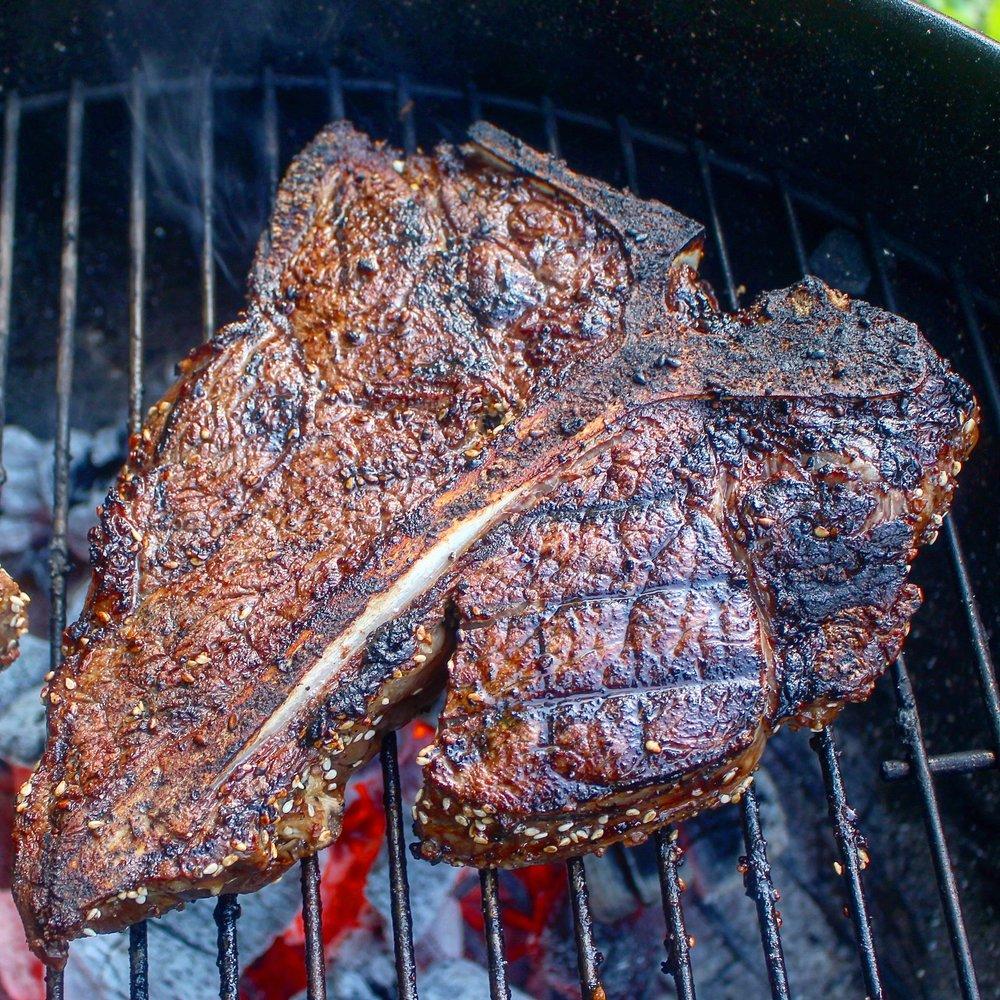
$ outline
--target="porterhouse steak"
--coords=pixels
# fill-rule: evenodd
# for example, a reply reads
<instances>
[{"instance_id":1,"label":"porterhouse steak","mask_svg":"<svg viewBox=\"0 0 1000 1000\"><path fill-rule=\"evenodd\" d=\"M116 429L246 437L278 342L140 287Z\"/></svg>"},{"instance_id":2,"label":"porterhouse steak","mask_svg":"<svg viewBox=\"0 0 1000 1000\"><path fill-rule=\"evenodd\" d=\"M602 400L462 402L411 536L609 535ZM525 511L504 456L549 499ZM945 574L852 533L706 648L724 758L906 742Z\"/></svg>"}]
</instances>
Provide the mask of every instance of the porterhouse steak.
<instances>
[{"instance_id":1,"label":"porterhouse steak","mask_svg":"<svg viewBox=\"0 0 1000 1000\"><path fill-rule=\"evenodd\" d=\"M65 661L47 688L51 732L40 766L18 797L16 895L34 950L58 964L70 936L114 929L197 896L256 889L337 836L345 780L378 750L379 738L449 687L415 815L427 857L508 866L599 849L736 794L745 784L768 734L784 721L816 725L865 695L900 645L918 593L905 579L917 546L936 532L977 429L973 396L909 323L808 280L727 316L696 276L702 230L673 211L582 178L486 125L475 126L472 146L405 158L340 124L327 128L291 167L253 269L247 313L182 362L179 382L150 412L93 534L94 580L81 619L65 633Z\"/></svg>"}]
</instances>

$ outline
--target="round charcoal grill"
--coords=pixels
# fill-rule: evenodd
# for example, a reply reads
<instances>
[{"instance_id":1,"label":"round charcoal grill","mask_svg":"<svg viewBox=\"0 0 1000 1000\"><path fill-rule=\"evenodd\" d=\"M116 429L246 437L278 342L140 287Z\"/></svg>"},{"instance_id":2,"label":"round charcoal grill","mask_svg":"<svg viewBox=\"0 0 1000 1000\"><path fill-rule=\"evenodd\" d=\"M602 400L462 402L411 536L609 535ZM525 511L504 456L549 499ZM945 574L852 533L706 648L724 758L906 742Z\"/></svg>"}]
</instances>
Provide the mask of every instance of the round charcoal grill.
<instances>
[{"instance_id":1,"label":"round charcoal grill","mask_svg":"<svg viewBox=\"0 0 1000 1000\"><path fill-rule=\"evenodd\" d=\"M612 114L542 96L501 94L469 82L435 84L433 74L359 73L346 63L294 72L271 70L157 75L136 69L125 82L95 85L75 81L65 90L35 93L8 91L4 100L0 225L0 373L13 357L5 388L20 411L34 383L18 361L25 338L49 335L44 323L30 333L18 308L23 281L32 302L46 295L57 304L49 362L55 381L50 630L54 670L66 616L71 415L82 284L111 265L127 288L127 420L132 432L141 426L151 310L174 293L189 317L188 329L207 337L235 312L247 263L220 232L219 177L234 149L246 153L239 169L271 197L288 158L325 120L344 117L409 151L441 139L460 140L469 122L483 117L568 160L572 167L669 203L705 223L710 236L704 272L731 309L763 288L789 283L847 245L861 255L843 274L867 268L872 280L864 296L918 321L933 342L972 381L983 407L983 441L971 464L988 467L1000 421L994 337L1000 318L998 301L933 239L895 238L878 208L799 169L789 149L775 148L768 163L754 150L738 157L740 141L716 141L696 128L671 130L669 113L635 115L625 102ZM974 596L998 541L983 473L964 477L957 512L948 518L921 583L936 574L920 617L944 625L912 643L912 665L900 656L883 683L898 702L898 758L880 761L883 779L901 784L901 809L920 809L954 968L954 985L966 999L980 996L973 952L939 802L939 785L956 780L995 782L1000 750L1000 701L987 626L992 607ZM811 738L828 805L830 855L840 874L863 984L869 998L899 995L880 972L879 943L869 918L864 869L881 844L867 845L842 774L835 734L826 728ZM153 167L173 108L184 107L195 127L184 153L193 163L196 245L185 273L198 298L157 281L156 304L150 302L150 271L159 270L156 219L161 175ZM753 785L727 816L740 825L746 852L740 868L756 915L771 994L777 998L808 994L807 984L790 981L783 954L779 888L772 879L760 804ZM381 751L398 997L418 998L404 835L405 812L393 735ZM22 231L22 192L42 142L60 151L61 258L57 272L34 275L22 254L31 237ZM713 994L711 983L696 984L685 922L677 831L667 829L655 841L665 924L665 968L681 998ZM953 741L934 753L923 737L912 675L921 691L928 661L966 677L962 710L980 720L968 743ZM574 860L567 867L582 996L603 999L601 946L591 916L584 865ZM300 865L309 999L326 996L318 862L312 857ZM480 872L490 997L509 998L497 871ZM223 895L216 904L221 998L239 996L239 901ZM145 924L130 929L131 996L155 995L157 969L148 965ZM112 264L88 257L109 198L119 201L120 255ZM48 973L47 996L63 996L62 975ZM168 352L179 358L189 341L169 344ZM121 396L105 401L109 412L124 408ZM838 234L836 246L817 239L830 231ZM263 224L264 198L252 222Z\"/></svg>"}]
</instances>

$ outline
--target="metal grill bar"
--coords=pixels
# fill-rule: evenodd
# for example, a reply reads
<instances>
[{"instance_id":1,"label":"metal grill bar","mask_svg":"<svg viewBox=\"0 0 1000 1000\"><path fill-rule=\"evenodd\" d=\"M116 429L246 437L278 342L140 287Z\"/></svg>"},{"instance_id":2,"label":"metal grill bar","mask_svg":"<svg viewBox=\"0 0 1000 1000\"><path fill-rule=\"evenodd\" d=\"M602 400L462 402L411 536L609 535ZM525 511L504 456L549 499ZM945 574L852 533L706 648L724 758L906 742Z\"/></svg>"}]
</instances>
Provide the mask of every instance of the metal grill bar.
<instances>
[{"instance_id":1,"label":"metal grill bar","mask_svg":"<svg viewBox=\"0 0 1000 1000\"><path fill-rule=\"evenodd\" d=\"M208 340L215 332L215 286L213 209L214 201L213 81L211 70L207 69L202 73L200 87L199 155L201 208L202 212L202 243L201 266L202 296L202 331L204 340Z\"/></svg>"},{"instance_id":2,"label":"metal grill bar","mask_svg":"<svg viewBox=\"0 0 1000 1000\"><path fill-rule=\"evenodd\" d=\"M848 906L854 928L857 946L868 997L872 1000L879 1000L884 996L861 874L867 863L861 856L863 840L857 825L855 812L849 805L839 763L838 754L831 728L825 727L809 741L819 757L827 798L830 819L833 827L848 892Z\"/></svg>"},{"instance_id":3,"label":"metal grill bar","mask_svg":"<svg viewBox=\"0 0 1000 1000\"><path fill-rule=\"evenodd\" d=\"M326 1000L325 960L322 927L322 909L320 887L320 869L319 860L316 855L310 855L302 859L300 864L307 977L307 1000Z\"/></svg>"},{"instance_id":4,"label":"metal grill bar","mask_svg":"<svg viewBox=\"0 0 1000 1000\"><path fill-rule=\"evenodd\" d=\"M61 663L61 641L66 619L65 596L65 577L68 567L67 528L69 490L70 398L72 389L74 336L76 324L80 186L82 147L83 103L79 86L74 84L68 110L66 165L62 235L59 323L56 376L56 410L55 419L53 528L50 549L51 610L50 615L50 665L54 672Z\"/></svg>"},{"instance_id":5,"label":"metal grill bar","mask_svg":"<svg viewBox=\"0 0 1000 1000\"><path fill-rule=\"evenodd\" d=\"M143 357L146 199L146 98L143 78L139 71L134 71L130 95L131 131L129 238L130 250L129 303L129 433L140 433L143 414ZM147 924L143 921L129 928L130 997L134 1000L149 1000Z\"/></svg>"},{"instance_id":6,"label":"metal grill bar","mask_svg":"<svg viewBox=\"0 0 1000 1000\"><path fill-rule=\"evenodd\" d=\"M383 739L381 754L384 805L386 814L386 832L389 867L392 923L397 977L397 995L400 1000L417 1000L416 971L406 862L402 796L400 784L395 733L389 733Z\"/></svg>"},{"instance_id":7,"label":"metal grill bar","mask_svg":"<svg viewBox=\"0 0 1000 1000\"><path fill-rule=\"evenodd\" d=\"M143 414L143 383L144 300L146 201L146 101L143 78L138 71L133 76L130 100L132 117L131 134L129 241L130 245L129 307L129 430L132 435L140 432Z\"/></svg>"},{"instance_id":8,"label":"metal grill bar","mask_svg":"<svg viewBox=\"0 0 1000 1000\"><path fill-rule=\"evenodd\" d=\"M778 894L772 883L770 866L766 852L766 843L760 821L759 804L752 784L742 795L740 814L744 840L747 850L744 881L748 895L752 896L756 904L765 958L772 995L777 1000L787 1000L790 996L780 934L780 917L775 906Z\"/></svg>"},{"instance_id":9,"label":"metal grill bar","mask_svg":"<svg viewBox=\"0 0 1000 1000\"><path fill-rule=\"evenodd\" d=\"M624 168L626 184L630 191L637 196L639 190L637 164L634 145L632 128L625 116L618 116L617 123L620 149Z\"/></svg>"},{"instance_id":10,"label":"metal grill bar","mask_svg":"<svg viewBox=\"0 0 1000 1000\"><path fill-rule=\"evenodd\" d=\"M63 970L58 970L47 967L45 971L45 990L46 1000L63 1000L64 994L64 977Z\"/></svg>"},{"instance_id":11,"label":"metal grill bar","mask_svg":"<svg viewBox=\"0 0 1000 1000\"><path fill-rule=\"evenodd\" d=\"M332 120L337 121L342 120L345 116L345 109L340 70L336 67L331 67L328 71L326 82L330 116Z\"/></svg>"},{"instance_id":12,"label":"metal grill bar","mask_svg":"<svg viewBox=\"0 0 1000 1000\"><path fill-rule=\"evenodd\" d=\"M581 987L584 1000L603 1000L604 992L599 973L601 958L596 948L593 932L593 920L591 912L584 865L581 857L567 861L567 869L574 923ZM557 119L552 101L547 96L542 98L539 108L543 117L547 146L552 155L561 156Z\"/></svg>"},{"instance_id":13,"label":"metal grill bar","mask_svg":"<svg viewBox=\"0 0 1000 1000\"><path fill-rule=\"evenodd\" d=\"M996 373L988 352L979 322L974 301L961 270L956 266L952 272L952 281L968 332L974 346L986 389L986 394L990 402L996 429L1000 432L1000 387Z\"/></svg>"},{"instance_id":14,"label":"metal grill bar","mask_svg":"<svg viewBox=\"0 0 1000 1000\"><path fill-rule=\"evenodd\" d=\"M305 956L307 976L307 1000L326 1000L324 940L322 933L322 910L319 860L314 854L301 859L300 874L303 907L302 912L305 937ZM274 206L279 176L279 114L274 71L266 66L263 76L263 92L262 115L264 143L264 168L269 210Z\"/></svg>"},{"instance_id":15,"label":"metal grill bar","mask_svg":"<svg viewBox=\"0 0 1000 1000\"><path fill-rule=\"evenodd\" d=\"M482 119L483 115L482 103L478 88L474 83L470 82L467 87L466 94L466 98L470 113L470 121L474 122Z\"/></svg>"},{"instance_id":16,"label":"metal grill bar","mask_svg":"<svg viewBox=\"0 0 1000 1000\"><path fill-rule=\"evenodd\" d=\"M947 846L913 690L904 656L900 654L892 669L899 707L898 720L920 791L932 857L962 994L966 1000L973 1000L980 995L956 882ZM885 304L892 312L898 312L896 295L886 267L884 247L873 219L869 216L865 221L865 230ZM974 606L965 608L975 642L975 623L979 615ZM955 562L961 585L962 573L968 574L963 560ZM989 698L990 687L987 677L983 676L985 690ZM960 548L953 548L953 556L961 555ZM957 542L957 529L949 522ZM987 662L987 670L991 672L992 666Z\"/></svg>"},{"instance_id":17,"label":"metal grill bar","mask_svg":"<svg viewBox=\"0 0 1000 1000\"><path fill-rule=\"evenodd\" d=\"M557 119L553 103L550 97L546 95L541 99L541 111L543 118L547 145L550 152L555 156L561 156L560 148Z\"/></svg>"},{"instance_id":18,"label":"metal grill bar","mask_svg":"<svg viewBox=\"0 0 1000 1000\"><path fill-rule=\"evenodd\" d=\"M547 146L550 153L557 157L561 155L557 118L553 103L548 96L543 96L538 109L532 109L539 111L542 115Z\"/></svg>"},{"instance_id":19,"label":"metal grill bar","mask_svg":"<svg viewBox=\"0 0 1000 1000\"><path fill-rule=\"evenodd\" d=\"M220 974L220 1000L239 1000L239 974L237 924L241 911L237 896L233 894L224 894L219 897L214 913L214 917L217 927L217 964Z\"/></svg>"},{"instance_id":20,"label":"metal grill bar","mask_svg":"<svg viewBox=\"0 0 1000 1000\"><path fill-rule=\"evenodd\" d=\"M593 932L593 920L590 909L584 864L582 858L574 858L567 862L567 868L574 921L574 929L578 961L578 968L583 1000L604 1000L605 995L600 976L599 968L602 958L596 947Z\"/></svg>"},{"instance_id":21,"label":"metal grill bar","mask_svg":"<svg viewBox=\"0 0 1000 1000\"><path fill-rule=\"evenodd\" d=\"M995 668L990 650L986 633L972 588L968 565L953 514L945 522L944 528L951 553L963 606L970 632L993 739L994 747L1000 752L1000 692L998 688Z\"/></svg>"},{"instance_id":22,"label":"metal grill bar","mask_svg":"<svg viewBox=\"0 0 1000 1000\"><path fill-rule=\"evenodd\" d=\"M213 111L214 95L211 69L204 69L199 80L198 161L201 201L201 318L202 338L207 341L215 332L215 230L213 225L215 172L214 117ZM236 922L240 916L240 900L232 893L223 893L215 905L215 923L219 930L218 940L219 992L220 1000L238 1000L239 992L240 962L236 936Z\"/></svg>"},{"instance_id":23,"label":"metal grill bar","mask_svg":"<svg viewBox=\"0 0 1000 1000\"><path fill-rule=\"evenodd\" d=\"M407 155L412 155L416 148L416 138L414 114L414 101L411 93L408 79L404 74L400 74L397 79L396 96L397 116L402 129L402 143L404 151Z\"/></svg>"},{"instance_id":24,"label":"metal grill bar","mask_svg":"<svg viewBox=\"0 0 1000 1000\"><path fill-rule=\"evenodd\" d=\"M202 292L202 335L207 342L215 331L215 285L213 209L214 201L214 96L213 77L210 69L205 69L199 79L199 161L202 220L201 276ZM218 929L218 952L217 963L220 973L220 1000L238 1000L239 964L238 960L237 921L241 912L236 894L222 894L218 900L213 915Z\"/></svg>"},{"instance_id":25,"label":"metal grill bar","mask_svg":"<svg viewBox=\"0 0 1000 1000\"><path fill-rule=\"evenodd\" d=\"M998 764L998 754L989 750L971 750L928 757L928 766L932 774L968 773L996 768ZM910 764L905 761L891 760L882 762L881 769L882 777L887 781L897 781L910 777L913 772Z\"/></svg>"},{"instance_id":26,"label":"metal grill bar","mask_svg":"<svg viewBox=\"0 0 1000 1000\"><path fill-rule=\"evenodd\" d=\"M666 927L665 945L667 952L666 970L673 976L679 1000L695 1000L696 995L690 956L690 947L680 896L682 885L678 872L681 854L677 841L678 831L670 826L657 832L656 841L661 900ZM624 116L618 116L617 123L619 145L627 184L632 193L639 197L638 171L631 126Z\"/></svg>"},{"instance_id":27,"label":"metal grill bar","mask_svg":"<svg viewBox=\"0 0 1000 1000\"><path fill-rule=\"evenodd\" d=\"M148 1000L149 994L147 924L144 920L129 927L130 1000Z\"/></svg>"},{"instance_id":28,"label":"metal grill bar","mask_svg":"<svg viewBox=\"0 0 1000 1000\"><path fill-rule=\"evenodd\" d=\"M727 246L721 223L707 151L704 143L696 140L694 147L709 216L711 230L724 280L724 292L728 308L735 310L739 309L739 301Z\"/></svg>"},{"instance_id":29,"label":"metal grill bar","mask_svg":"<svg viewBox=\"0 0 1000 1000\"><path fill-rule=\"evenodd\" d=\"M277 97L273 70L269 66L264 70L263 87L263 124L265 169L267 184L269 210L273 205L277 189L279 165L279 131Z\"/></svg>"},{"instance_id":30,"label":"metal grill bar","mask_svg":"<svg viewBox=\"0 0 1000 1000\"><path fill-rule=\"evenodd\" d=\"M950 859L930 770L915 698L903 654L899 655L892 669L899 707L898 719L904 741L909 752L923 802L925 822L934 866L963 998L967 1000L978 1000L980 995L956 882Z\"/></svg>"},{"instance_id":31,"label":"metal grill bar","mask_svg":"<svg viewBox=\"0 0 1000 1000\"><path fill-rule=\"evenodd\" d=\"M481 900L490 979L490 1000L511 1000L511 991L508 983L498 885L498 872L494 869L480 869Z\"/></svg>"},{"instance_id":32,"label":"metal grill bar","mask_svg":"<svg viewBox=\"0 0 1000 1000\"><path fill-rule=\"evenodd\" d=\"M66 620L66 573L68 568L67 527L69 491L70 435L69 404L72 387L74 334L76 326L80 187L82 151L82 133L84 109L81 87L75 80L70 92L67 116L66 168L63 210L59 323L56 369L56 425L54 451L54 489L52 539L50 545L50 589L51 603L49 629L51 670L58 671L62 657L62 635ZM46 993L49 1000L56 1000L63 995L63 971L47 968L46 973Z\"/></svg>"},{"instance_id":33,"label":"metal grill bar","mask_svg":"<svg viewBox=\"0 0 1000 1000\"><path fill-rule=\"evenodd\" d=\"M4 114L4 138L0 201L0 487L6 481L6 473L2 465L3 427L6 421L6 379L11 318L13 259L16 199L18 146L21 112L20 100L16 92L8 96Z\"/></svg>"},{"instance_id":34,"label":"metal grill bar","mask_svg":"<svg viewBox=\"0 0 1000 1000\"><path fill-rule=\"evenodd\" d=\"M840 767L837 749L831 728L825 727L809 741L819 758L831 821L848 890L848 908L854 928L855 938L868 996L872 1000L878 1000L884 996L861 874L864 868L859 853L862 837L856 823L856 816L848 801ZM784 177L778 176L777 185L787 219L790 237L798 266L804 277L809 273L808 261L795 203Z\"/></svg>"},{"instance_id":35,"label":"metal grill bar","mask_svg":"<svg viewBox=\"0 0 1000 1000\"><path fill-rule=\"evenodd\" d=\"M663 910L667 928L666 946L668 955L667 968L674 980L678 997L682 1000L695 1000L696 995L690 959L690 943L683 916L680 897L683 885L678 872L681 854L677 841L678 833L675 828L669 827L657 832L656 843Z\"/></svg>"},{"instance_id":36,"label":"metal grill bar","mask_svg":"<svg viewBox=\"0 0 1000 1000\"><path fill-rule=\"evenodd\" d=\"M781 201L785 212L794 253L799 271L804 276L809 275L809 264L806 252L800 224L795 204L786 180L782 175L777 180Z\"/></svg>"},{"instance_id":37,"label":"metal grill bar","mask_svg":"<svg viewBox=\"0 0 1000 1000\"><path fill-rule=\"evenodd\" d=\"M763 949L772 995L777 1000L783 1000L789 996L787 977L780 935L780 918L775 906L777 893L773 886L755 789L751 783L742 796L740 802L741 823L747 852L746 859L747 869L744 879L747 891L754 899L756 905ZM713 184L711 169L704 144L697 140L694 147L707 206L711 228L723 275L726 301L731 309L739 309L739 302Z\"/></svg>"}]
</instances>

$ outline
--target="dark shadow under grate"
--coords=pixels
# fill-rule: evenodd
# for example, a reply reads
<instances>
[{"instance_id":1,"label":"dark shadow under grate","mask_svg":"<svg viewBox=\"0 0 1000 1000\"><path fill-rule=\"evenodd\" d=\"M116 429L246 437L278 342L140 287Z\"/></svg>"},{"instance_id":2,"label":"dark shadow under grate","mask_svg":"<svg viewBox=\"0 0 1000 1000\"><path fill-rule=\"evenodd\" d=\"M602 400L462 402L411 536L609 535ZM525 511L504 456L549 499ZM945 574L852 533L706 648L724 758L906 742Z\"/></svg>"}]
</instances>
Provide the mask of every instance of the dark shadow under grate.
<instances>
[{"instance_id":1,"label":"dark shadow under grate","mask_svg":"<svg viewBox=\"0 0 1000 1000\"><path fill-rule=\"evenodd\" d=\"M125 101L132 113L129 170L129 426L138 431L142 416L147 208L148 101L154 96L183 95L197 103L200 249L201 330L208 337L215 330L217 309L214 186L215 161L214 106L220 92L260 93L262 159L267 189L273 197L281 165L279 94L292 92L319 95L332 119L353 113L352 101L371 98L388 115L390 132L408 152L416 147L416 118L425 102L449 105L457 121L508 113L530 123L551 152L560 153L560 128L566 124L587 131L596 147L618 158L618 171L633 191L641 193L639 157L691 157L699 178L725 305L735 309L740 301L714 178L726 173L777 196L787 222L787 235L799 272L810 271L799 213L805 208L867 241L884 305L895 310L896 292L884 259L886 248L907 261L956 301L978 366L976 381L988 421L1000 427L1000 392L979 318L980 309L997 315L996 303L966 286L961 275L886 237L873 218L856 218L778 173L770 174L720 155L697 140L690 143L633 127L624 116L613 122L555 107L549 99L531 102L478 92L395 81L346 79L333 69L324 77L277 75L215 78L207 71L193 78L149 82L137 73L129 83L96 87L73 86L68 93L6 99L0 201L0 379L4 378L11 325L19 139L34 114L65 107L65 163L56 372L53 535L51 549L51 650L55 670L66 616L67 531L70 407L77 314L82 149L88 107ZM992 746L936 755L928 754L904 657L892 667L905 759L884 761L883 776L890 781L914 777L922 803L928 840L962 997L979 997L979 988L937 800L934 776L997 769L1000 750L1000 698L986 633L977 605L959 527L953 515L943 528L985 703ZM825 728L810 741L819 759L864 984L870 998L884 995L863 883L864 847L843 781L833 732ZM406 868L403 807L394 735L386 739L381 751L398 997L412 1000L418 996ZM742 865L746 890L755 904L771 993L776 999L791 996L781 940L781 925L757 796L752 785L739 804L746 858ZM681 998L694 998L695 986L681 901L676 830L660 832L656 844L666 930L666 967ZM575 860L567 866L583 997L603 998L600 955L591 917L584 866ZM317 859L301 863L309 999L326 997ZM482 871L481 880L491 999L509 998L496 871ZM238 998L238 899L222 895L216 905L221 998ZM131 995L139 1000L149 995L145 925L130 929ZM62 974L49 973L46 992L51 999L63 996Z\"/></svg>"}]
</instances>

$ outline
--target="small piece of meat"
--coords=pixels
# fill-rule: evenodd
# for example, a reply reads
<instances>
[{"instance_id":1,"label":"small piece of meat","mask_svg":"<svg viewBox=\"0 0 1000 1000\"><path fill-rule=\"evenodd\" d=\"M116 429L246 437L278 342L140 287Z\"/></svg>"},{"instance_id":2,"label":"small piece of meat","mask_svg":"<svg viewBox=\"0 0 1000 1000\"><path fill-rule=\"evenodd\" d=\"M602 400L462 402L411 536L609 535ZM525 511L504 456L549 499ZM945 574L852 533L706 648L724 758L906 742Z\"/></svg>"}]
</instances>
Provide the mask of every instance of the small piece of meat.
<instances>
[{"instance_id":1,"label":"small piece of meat","mask_svg":"<svg viewBox=\"0 0 1000 1000\"><path fill-rule=\"evenodd\" d=\"M846 702L864 700L901 645L920 594L906 579L919 545L935 540L960 468L975 440L975 405L964 383L951 373L909 323L863 303L853 303L814 279L765 297L738 316L721 316L690 273L677 273L668 298L664 368L638 366L669 398L628 408L614 423L610 447L537 503L497 528L463 561L456 615L460 635L449 665L448 696L435 741L423 751L424 785L415 810L423 857L486 867L513 867L566 858L618 842L642 843L652 831L714 805L738 800L749 783L768 736L785 723L818 729L835 717Z\"/></svg>"},{"instance_id":2,"label":"small piece of meat","mask_svg":"<svg viewBox=\"0 0 1000 1000\"><path fill-rule=\"evenodd\" d=\"M30 598L4 570L0 567L0 669L9 665L20 655L19 640L28 631L27 610Z\"/></svg>"},{"instance_id":3,"label":"small piece of meat","mask_svg":"<svg viewBox=\"0 0 1000 1000\"><path fill-rule=\"evenodd\" d=\"M817 723L866 693L899 645L917 593L905 580L909 562L948 508L957 468L976 439L976 402L910 324L808 280L728 317L695 275L702 229L676 213L580 177L488 126L475 127L472 146L406 158L340 124L327 129L291 167L253 269L248 313L183 362L180 381L152 411L100 516L93 584L80 621L66 632L67 658L48 687L51 734L39 768L18 800L15 892L31 945L47 962L63 962L69 937L115 929L199 895L253 891L337 836L346 778L376 752L383 733L402 724L448 684L448 699L416 814L427 857L515 865L633 837L741 787L770 731L784 720Z\"/></svg>"}]
</instances>

